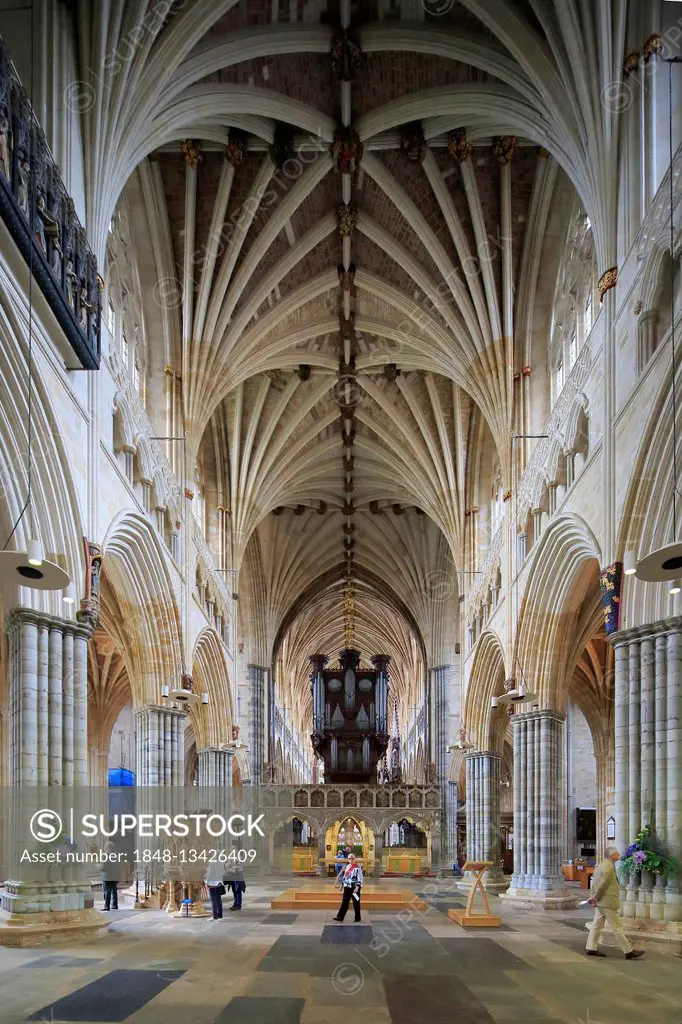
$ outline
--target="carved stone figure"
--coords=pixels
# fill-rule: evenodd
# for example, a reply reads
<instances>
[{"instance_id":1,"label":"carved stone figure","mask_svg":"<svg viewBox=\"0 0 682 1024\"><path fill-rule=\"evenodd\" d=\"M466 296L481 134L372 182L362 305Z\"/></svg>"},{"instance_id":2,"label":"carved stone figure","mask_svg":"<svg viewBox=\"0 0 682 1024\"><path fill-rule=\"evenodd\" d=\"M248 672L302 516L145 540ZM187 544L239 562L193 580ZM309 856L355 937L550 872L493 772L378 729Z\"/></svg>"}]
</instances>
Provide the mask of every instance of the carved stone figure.
<instances>
[{"instance_id":1,"label":"carved stone figure","mask_svg":"<svg viewBox=\"0 0 682 1024\"><path fill-rule=\"evenodd\" d=\"M11 178L12 138L8 109L4 106L0 106L0 170L8 182Z\"/></svg>"},{"instance_id":2,"label":"carved stone figure","mask_svg":"<svg viewBox=\"0 0 682 1024\"><path fill-rule=\"evenodd\" d=\"M88 336L88 318L93 306L88 300L88 292L85 283L82 282L79 295L79 323L82 331Z\"/></svg>"},{"instance_id":3,"label":"carved stone figure","mask_svg":"<svg viewBox=\"0 0 682 1024\"><path fill-rule=\"evenodd\" d=\"M85 537L83 540L87 568L85 582L85 596L81 601L80 610L77 615L78 620L95 627L99 621L100 601L100 580L102 557L101 548L96 544L89 542Z\"/></svg>"},{"instance_id":4,"label":"carved stone figure","mask_svg":"<svg viewBox=\"0 0 682 1024\"><path fill-rule=\"evenodd\" d=\"M408 124L403 127L400 132L400 143L401 151L410 162L421 163L425 156L427 147L421 122L417 121Z\"/></svg>"},{"instance_id":5,"label":"carved stone figure","mask_svg":"<svg viewBox=\"0 0 682 1024\"><path fill-rule=\"evenodd\" d=\"M77 275L74 269L73 261L69 259L66 264L65 281L66 298L70 306L75 310L76 303Z\"/></svg>"},{"instance_id":6,"label":"carved stone figure","mask_svg":"<svg viewBox=\"0 0 682 1024\"><path fill-rule=\"evenodd\" d=\"M29 218L29 199L30 177L30 165L27 152L22 149L18 154L16 188L16 195L19 205L27 219Z\"/></svg>"},{"instance_id":7,"label":"carved stone figure","mask_svg":"<svg viewBox=\"0 0 682 1024\"><path fill-rule=\"evenodd\" d=\"M333 69L341 81L351 81L360 67L362 52L359 37L353 28L344 29L340 27L334 34L332 42L331 57Z\"/></svg>"},{"instance_id":8,"label":"carved stone figure","mask_svg":"<svg viewBox=\"0 0 682 1024\"><path fill-rule=\"evenodd\" d=\"M360 163L363 148L357 132L352 127L341 127L336 131L334 140L330 147L335 168L342 174L347 174L355 175Z\"/></svg>"}]
</instances>

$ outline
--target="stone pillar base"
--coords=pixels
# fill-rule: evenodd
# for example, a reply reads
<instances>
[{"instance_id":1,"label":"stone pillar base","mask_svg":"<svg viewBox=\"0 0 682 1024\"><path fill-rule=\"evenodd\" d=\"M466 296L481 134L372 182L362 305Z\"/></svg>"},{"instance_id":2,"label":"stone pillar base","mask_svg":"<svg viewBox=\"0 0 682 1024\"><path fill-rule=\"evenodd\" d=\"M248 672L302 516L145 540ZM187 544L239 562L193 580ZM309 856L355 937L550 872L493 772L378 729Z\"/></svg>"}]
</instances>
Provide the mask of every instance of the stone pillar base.
<instances>
[{"instance_id":1,"label":"stone pillar base","mask_svg":"<svg viewBox=\"0 0 682 1024\"><path fill-rule=\"evenodd\" d=\"M566 911L575 909L581 899L581 895L572 893L567 890L546 890L510 888L506 893L502 893L499 898L507 904L518 909L546 911Z\"/></svg>"},{"instance_id":2,"label":"stone pillar base","mask_svg":"<svg viewBox=\"0 0 682 1024\"><path fill-rule=\"evenodd\" d=\"M668 922L627 918L621 917L624 931L627 937L635 948L648 950L659 953L673 954L678 956L682 955L682 922ZM615 946L616 944L612 937L613 933L607 922L601 935L611 941L606 944ZM585 924L585 931L588 932L591 922L591 918Z\"/></svg>"},{"instance_id":3,"label":"stone pillar base","mask_svg":"<svg viewBox=\"0 0 682 1024\"><path fill-rule=\"evenodd\" d=\"M625 933L632 944L637 948L642 948L661 953L671 953L678 956L682 956L682 922L624 918L623 923Z\"/></svg>"},{"instance_id":4,"label":"stone pillar base","mask_svg":"<svg viewBox=\"0 0 682 1024\"><path fill-rule=\"evenodd\" d=\"M5 911L0 911L0 946L21 947L32 947L88 940L99 937L100 933L110 925L111 919L95 909L86 909L77 911L53 912L26 914L15 914Z\"/></svg>"}]
</instances>

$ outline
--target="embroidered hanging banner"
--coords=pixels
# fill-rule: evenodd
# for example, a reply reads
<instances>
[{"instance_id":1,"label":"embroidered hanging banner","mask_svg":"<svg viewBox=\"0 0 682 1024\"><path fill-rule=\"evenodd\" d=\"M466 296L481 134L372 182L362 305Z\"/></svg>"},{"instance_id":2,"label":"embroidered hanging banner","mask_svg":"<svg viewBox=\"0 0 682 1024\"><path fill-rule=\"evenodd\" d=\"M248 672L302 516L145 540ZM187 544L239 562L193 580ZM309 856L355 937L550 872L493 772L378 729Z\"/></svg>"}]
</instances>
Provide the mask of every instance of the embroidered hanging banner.
<instances>
[{"instance_id":1,"label":"embroidered hanging banner","mask_svg":"<svg viewBox=\"0 0 682 1024\"><path fill-rule=\"evenodd\" d=\"M623 571L623 562L615 562L601 571L600 578L600 584L606 631L607 635L620 630L621 612L621 605L620 601Z\"/></svg>"}]
</instances>

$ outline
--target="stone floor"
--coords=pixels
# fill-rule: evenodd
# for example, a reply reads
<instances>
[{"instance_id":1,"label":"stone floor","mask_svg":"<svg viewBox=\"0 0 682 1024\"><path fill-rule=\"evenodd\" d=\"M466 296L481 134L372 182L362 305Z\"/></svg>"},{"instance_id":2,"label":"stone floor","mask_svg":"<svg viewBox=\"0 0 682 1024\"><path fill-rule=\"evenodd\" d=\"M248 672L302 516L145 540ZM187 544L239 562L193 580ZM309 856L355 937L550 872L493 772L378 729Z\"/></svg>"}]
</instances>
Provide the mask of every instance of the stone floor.
<instances>
[{"instance_id":1,"label":"stone floor","mask_svg":"<svg viewBox=\"0 0 682 1024\"><path fill-rule=\"evenodd\" d=\"M504 925L499 930L464 931L447 917L447 909L464 903L448 881L413 884L411 888L427 900L426 912L365 912L361 925L332 923L332 911L271 912L269 899L291 885L291 881L249 885L242 913L225 913L224 920L174 920L160 912L124 910L111 914L112 926L103 938L86 945L40 949L0 949L0 1022L10 1024L26 1021L119 1022L137 1024L349 1024L349 1020L370 1024L499 1024L543 1021L547 1024L680 1024L682 1017L682 965L678 956L650 954L638 961L626 961L615 947L605 946L608 960L583 957L585 909L558 915L515 911L491 900Z\"/></svg>"}]
</instances>

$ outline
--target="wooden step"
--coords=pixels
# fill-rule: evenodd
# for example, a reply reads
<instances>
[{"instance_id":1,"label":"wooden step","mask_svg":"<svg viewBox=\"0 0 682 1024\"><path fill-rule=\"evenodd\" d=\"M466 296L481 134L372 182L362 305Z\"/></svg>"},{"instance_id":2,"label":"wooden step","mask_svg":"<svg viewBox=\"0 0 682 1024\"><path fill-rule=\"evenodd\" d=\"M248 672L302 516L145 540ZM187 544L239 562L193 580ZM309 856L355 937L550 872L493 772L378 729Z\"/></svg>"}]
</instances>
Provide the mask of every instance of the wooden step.
<instances>
[{"instance_id":1,"label":"wooden step","mask_svg":"<svg viewBox=\"0 0 682 1024\"><path fill-rule=\"evenodd\" d=\"M341 894L336 891L322 890L317 891L289 889L271 900L271 909L276 910L314 910L339 909ZM421 912L426 911L426 903L407 890L403 891L372 892L362 893L362 907L368 910L397 910L408 908Z\"/></svg>"}]
</instances>

